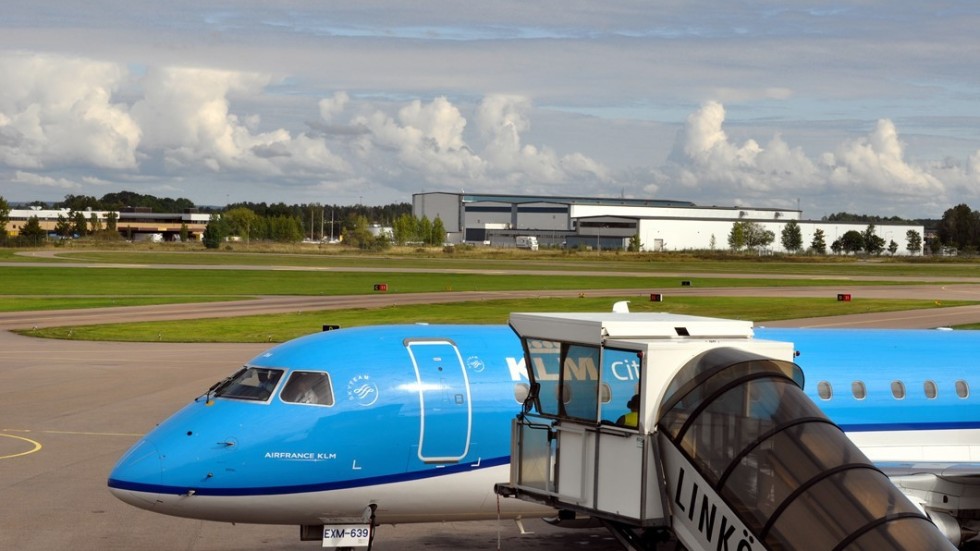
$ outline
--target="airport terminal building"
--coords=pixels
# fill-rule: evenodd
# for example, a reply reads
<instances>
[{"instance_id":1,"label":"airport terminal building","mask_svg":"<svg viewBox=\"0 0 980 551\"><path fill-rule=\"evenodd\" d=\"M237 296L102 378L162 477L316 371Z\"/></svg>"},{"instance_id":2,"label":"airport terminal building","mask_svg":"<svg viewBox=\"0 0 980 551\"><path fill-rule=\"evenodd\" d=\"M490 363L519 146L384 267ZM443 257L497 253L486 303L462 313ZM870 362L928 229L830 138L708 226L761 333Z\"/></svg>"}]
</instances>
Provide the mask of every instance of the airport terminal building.
<instances>
[{"instance_id":1,"label":"airport terminal building","mask_svg":"<svg viewBox=\"0 0 980 551\"><path fill-rule=\"evenodd\" d=\"M135 207L127 207L115 212L117 216L116 229L122 236L134 241L173 241L178 239L183 228L187 233L189 240L195 241L200 240L210 218L209 214L192 209L182 213L154 213L149 208ZM25 209L11 209L7 229L10 234L18 235L30 218L37 218L41 228L50 234L54 234L59 218L68 220L72 213L68 208L56 209L45 209L36 207ZM87 221L95 217L104 228L107 224L110 211L86 210L80 212Z\"/></svg>"},{"instance_id":2,"label":"airport terminal building","mask_svg":"<svg viewBox=\"0 0 980 551\"><path fill-rule=\"evenodd\" d=\"M494 246L517 246L518 237L534 236L541 247L587 247L595 249L625 249L633 236L638 234L642 251L726 250L734 222L754 222L776 236L766 252L786 252L779 237L787 222L794 221L799 225L804 250L808 247L818 229L823 231L827 248L848 231L865 232L868 224L804 220L800 210L766 208L703 206L684 201L642 199L504 195L432 192L413 194L413 212L416 217L440 218L446 230L448 243L484 244ZM895 255L907 255L907 231L912 230L924 237L924 226L911 224L876 224L875 233L884 240L886 249L892 240L899 246ZM913 254L922 254L921 248Z\"/></svg>"}]
</instances>

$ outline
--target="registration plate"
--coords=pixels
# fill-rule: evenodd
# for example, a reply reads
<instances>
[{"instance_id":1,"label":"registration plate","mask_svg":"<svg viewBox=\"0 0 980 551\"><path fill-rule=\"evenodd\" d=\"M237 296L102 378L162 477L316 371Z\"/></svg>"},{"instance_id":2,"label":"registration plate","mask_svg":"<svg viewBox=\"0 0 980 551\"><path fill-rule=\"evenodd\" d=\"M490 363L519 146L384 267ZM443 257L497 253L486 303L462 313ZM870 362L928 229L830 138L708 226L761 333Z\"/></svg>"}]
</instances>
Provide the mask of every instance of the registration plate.
<instances>
[{"instance_id":1,"label":"registration plate","mask_svg":"<svg viewBox=\"0 0 980 551\"><path fill-rule=\"evenodd\" d=\"M370 524L347 524L343 525L324 525L323 532L322 547L326 548L345 547L365 547L369 545L370 541L370 533L371 529Z\"/></svg>"}]
</instances>

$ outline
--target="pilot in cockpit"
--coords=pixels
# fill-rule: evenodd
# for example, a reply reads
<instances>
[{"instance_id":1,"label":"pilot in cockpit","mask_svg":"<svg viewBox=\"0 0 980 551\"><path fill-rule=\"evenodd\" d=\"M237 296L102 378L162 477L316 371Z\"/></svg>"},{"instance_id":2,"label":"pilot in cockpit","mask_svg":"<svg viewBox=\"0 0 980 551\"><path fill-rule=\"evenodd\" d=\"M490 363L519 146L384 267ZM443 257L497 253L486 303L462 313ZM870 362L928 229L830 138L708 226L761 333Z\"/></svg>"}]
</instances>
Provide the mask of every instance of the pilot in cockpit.
<instances>
[{"instance_id":1,"label":"pilot in cockpit","mask_svg":"<svg viewBox=\"0 0 980 551\"><path fill-rule=\"evenodd\" d=\"M326 400L322 399L320 395L317 391L317 384L321 378L320 374L314 373L297 372L293 373L282 392L282 399L287 402L305 404L326 405Z\"/></svg>"},{"instance_id":2,"label":"pilot in cockpit","mask_svg":"<svg viewBox=\"0 0 980 551\"><path fill-rule=\"evenodd\" d=\"M309 377L304 377L300 384L300 391L297 397L297 402L307 404L319 404L319 399L313 388L313 379Z\"/></svg>"}]
</instances>

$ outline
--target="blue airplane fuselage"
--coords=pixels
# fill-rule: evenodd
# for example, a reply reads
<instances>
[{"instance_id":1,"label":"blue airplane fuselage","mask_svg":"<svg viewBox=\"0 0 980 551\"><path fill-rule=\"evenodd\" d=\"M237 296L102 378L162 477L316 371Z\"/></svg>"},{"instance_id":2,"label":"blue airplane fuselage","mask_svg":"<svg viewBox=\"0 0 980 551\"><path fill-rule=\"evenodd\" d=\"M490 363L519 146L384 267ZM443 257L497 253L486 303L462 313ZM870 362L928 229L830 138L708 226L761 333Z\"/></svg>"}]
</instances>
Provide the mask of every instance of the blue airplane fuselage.
<instances>
[{"instance_id":1,"label":"blue airplane fuselage","mask_svg":"<svg viewBox=\"0 0 980 551\"><path fill-rule=\"evenodd\" d=\"M117 497L137 506L172 515L235 522L313 524L361 515L368 504L376 504L379 523L494 518L500 506L502 516L547 514L548 508L515 500L497 501L492 484L508 480L512 420L521 409L528 385L520 340L508 326L446 325L401 325L345 329L313 334L274 347L248 362L240 380L247 387L251 372L277 375L273 388L247 399L226 395L222 387L197 398L146 435L117 463L107 483ZM756 328L755 338L793 342L806 378L806 394L875 461L968 461L980 456L980 401L973 394L980 333L965 331L824 330ZM607 407L622 409L632 394L640 372L625 363L601 375L612 382ZM311 372L327 382L319 403L303 403L287 396L292 375ZM536 373L538 379L558 374Z\"/></svg>"}]
</instances>

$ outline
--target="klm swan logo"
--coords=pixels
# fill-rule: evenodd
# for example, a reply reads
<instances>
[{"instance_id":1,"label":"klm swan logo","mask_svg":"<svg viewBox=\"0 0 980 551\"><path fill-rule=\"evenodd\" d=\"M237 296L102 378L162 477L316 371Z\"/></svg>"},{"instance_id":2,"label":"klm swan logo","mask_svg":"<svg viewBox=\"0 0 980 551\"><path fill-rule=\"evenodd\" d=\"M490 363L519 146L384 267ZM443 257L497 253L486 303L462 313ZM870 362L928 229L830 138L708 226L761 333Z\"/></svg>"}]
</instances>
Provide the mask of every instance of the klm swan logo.
<instances>
[{"instance_id":1,"label":"klm swan logo","mask_svg":"<svg viewBox=\"0 0 980 551\"><path fill-rule=\"evenodd\" d=\"M371 406L378 400L379 394L379 390L376 384L370 380L370 376L366 375L359 375L352 378L347 385L347 389L348 399L353 401L362 406Z\"/></svg>"},{"instance_id":2,"label":"klm swan logo","mask_svg":"<svg viewBox=\"0 0 980 551\"><path fill-rule=\"evenodd\" d=\"M485 365L482 359L477 356L470 356L466 361L467 366L474 372L479 373L483 372L485 368Z\"/></svg>"}]
</instances>

